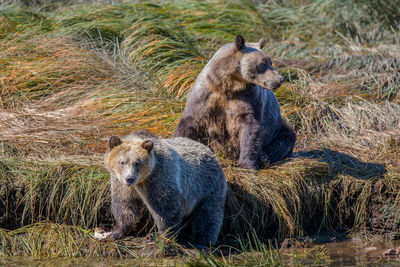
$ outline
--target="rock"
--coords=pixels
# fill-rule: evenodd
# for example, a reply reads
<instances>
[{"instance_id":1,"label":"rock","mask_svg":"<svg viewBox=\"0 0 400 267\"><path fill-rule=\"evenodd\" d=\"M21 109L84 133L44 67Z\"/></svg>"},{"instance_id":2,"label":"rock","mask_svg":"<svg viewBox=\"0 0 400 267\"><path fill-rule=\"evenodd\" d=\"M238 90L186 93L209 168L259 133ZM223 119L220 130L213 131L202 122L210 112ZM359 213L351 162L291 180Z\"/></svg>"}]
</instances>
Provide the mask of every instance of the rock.
<instances>
[{"instance_id":1,"label":"rock","mask_svg":"<svg viewBox=\"0 0 400 267\"><path fill-rule=\"evenodd\" d=\"M301 246L300 243L297 239L293 238L286 238L281 244L281 248L286 248L284 249L291 248L299 248Z\"/></svg>"},{"instance_id":2,"label":"rock","mask_svg":"<svg viewBox=\"0 0 400 267\"><path fill-rule=\"evenodd\" d=\"M387 256L396 255L397 253L396 249L395 248L391 248L389 249L384 252L383 251L383 256Z\"/></svg>"},{"instance_id":3,"label":"rock","mask_svg":"<svg viewBox=\"0 0 400 267\"><path fill-rule=\"evenodd\" d=\"M377 250L377 247L376 247L370 246L372 247L367 247L363 250L366 252L374 251Z\"/></svg>"},{"instance_id":4,"label":"rock","mask_svg":"<svg viewBox=\"0 0 400 267\"><path fill-rule=\"evenodd\" d=\"M93 237L99 240L105 239L106 238L113 233L110 231L111 232L106 232L103 228L98 227L94 229L94 235Z\"/></svg>"}]
</instances>

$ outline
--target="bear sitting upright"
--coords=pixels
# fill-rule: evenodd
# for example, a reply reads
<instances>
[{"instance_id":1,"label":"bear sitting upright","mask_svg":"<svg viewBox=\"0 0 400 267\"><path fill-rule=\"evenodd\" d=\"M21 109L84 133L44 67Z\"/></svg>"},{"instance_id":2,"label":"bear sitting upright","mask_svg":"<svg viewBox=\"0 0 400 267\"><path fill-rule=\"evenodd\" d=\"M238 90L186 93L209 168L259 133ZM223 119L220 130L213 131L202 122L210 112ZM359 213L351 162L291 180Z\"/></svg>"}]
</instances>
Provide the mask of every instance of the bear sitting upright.
<instances>
[{"instance_id":1,"label":"bear sitting upright","mask_svg":"<svg viewBox=\"0 0 400 267\"><path fill-rule=\"evenodd\" d=\"M264 54L261 50L265 43L263 38L257 43L246 43L241 35L237 35L234 43L226 44L217 51L198 76L187 97L186 105L183 116L179 122L175 132L175 136L187 137L209 145L215 153L221 150L229 157L238 160L238 165L243 168L258 169L267 163L272 163L291 156L296 138L295 133L282 118L279 104L272 90L279 88L284 79L279 73L272 68L270 58Z\"/></svg>"},{"instance_id":2,"label":"bear sitting upright","mask_svg":"<svg viewBox=\"0 0 400 267\"><path fill-rule=\"evenodd\" d=\"M113 135L109 140L109 149L105 156L105 165L110 174L111 182L112 210L116 225L112 231L112 239L120 239L129 233L140 216L140 210L142 202L146 205L152 216L160 233L164 232L168 229L176 230L183 219L190 217L189 223L191 227L191 238L185 238L194 245L201 248L205 246L214 245L217 240L224 216L224 208L227 186L224 174L215 156L209 148L202 144L186 138L159 139L148 131L141 130L132 133L122 139Z\"/></svg>"}]
</instances>

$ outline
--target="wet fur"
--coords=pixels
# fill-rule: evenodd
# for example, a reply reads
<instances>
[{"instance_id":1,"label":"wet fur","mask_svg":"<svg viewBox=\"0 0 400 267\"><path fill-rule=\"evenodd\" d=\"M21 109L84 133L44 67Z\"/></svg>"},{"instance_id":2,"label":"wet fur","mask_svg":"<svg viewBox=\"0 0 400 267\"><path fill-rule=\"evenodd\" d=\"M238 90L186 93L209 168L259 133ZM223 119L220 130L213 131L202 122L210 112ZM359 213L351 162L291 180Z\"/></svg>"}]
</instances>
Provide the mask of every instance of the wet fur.
<instances>
[{"instance_id":1,"label":"wet fur","mask_svg":"<svg viewBox=\"0 0 400 267\"><path fill-rule=\"evenodd\" d=\"M122 143L108 151L105 156L105 164L111 176L112 211L116 222L112 235L115 240L127 235L141 215L140 208L144 203L149 210L157 226L158 232L163 233L172 227L172 232L178 230L183 219L190 217L191 231L191 236L187 238L192 244L203 246L214 244L217 240L223 219L225 198L227 185L224 174L216 158L209 148L199 143L186 138L160 139L146 131L136 131L122 139ZM148 175L139 179L137 184L130 186L123 184L117 176L118 172L118 157L128 149L136 151L142 160L143 148L139 145L146 140L151 140L154 146L151 152L146 155L153 158L154 166L142 166L151 169Z\"/></svg>"},{"instance_id":2,"label":"wet fur","mask_svg":"<svg viewBox=\"0 0 400 267\"><path fill-rule=\"evenodd\" d=\"M271 60L260 50L265 42L262 38L259 43L253 43L243 44L244 40L237 36L235 43L227 44L219 49L199 75L189 93L183 116L179 123L175 132L175 136L187 137L201 142L211 147L214 152L223 151L228 157L238 160L239 166L244 168L257 169L268 163L272 163L291 156L296 138L295 134L282 118L278 102L272 91L280 86L283 78L271 67Z\"/></svg>"}]
</instances>

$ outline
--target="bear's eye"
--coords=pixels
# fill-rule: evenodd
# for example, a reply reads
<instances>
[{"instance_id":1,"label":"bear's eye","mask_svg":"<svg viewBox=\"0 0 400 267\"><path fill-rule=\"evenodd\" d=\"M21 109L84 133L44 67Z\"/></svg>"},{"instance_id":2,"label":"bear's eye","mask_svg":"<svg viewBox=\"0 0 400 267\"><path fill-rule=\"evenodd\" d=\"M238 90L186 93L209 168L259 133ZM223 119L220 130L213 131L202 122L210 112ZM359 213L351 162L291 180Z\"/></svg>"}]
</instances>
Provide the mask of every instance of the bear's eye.
<instances>
[{"instance_id":1,"label":"bear's eye","mask_svg":"<svg viewBox=\"0 0 400 267\"><path fill-rule=\"evenodd\" d=\"M257 66L257 73L263 73L268 69L268 65L267 63L263 63Z\"/></svg>"},{"instance_id":2,"label":"bear's eye","mask_svg":"<svg viewBox=\"0 0 400 267\"><path fill-rule=\"evenodd\" d=\"M134 164L134 167L139 167L140 163L140 161L136 161Z\"/></svg>"},{"instance_id":3,"label":"bear's eye","mask_svg":"<svg viewBox=\"0 0 400 267\"><path fill-rule=\"evenodd\" d=\"M120 165L124 165L127 164L127 161L121 160L119 162Z\"/></svg>"}]
</instances>

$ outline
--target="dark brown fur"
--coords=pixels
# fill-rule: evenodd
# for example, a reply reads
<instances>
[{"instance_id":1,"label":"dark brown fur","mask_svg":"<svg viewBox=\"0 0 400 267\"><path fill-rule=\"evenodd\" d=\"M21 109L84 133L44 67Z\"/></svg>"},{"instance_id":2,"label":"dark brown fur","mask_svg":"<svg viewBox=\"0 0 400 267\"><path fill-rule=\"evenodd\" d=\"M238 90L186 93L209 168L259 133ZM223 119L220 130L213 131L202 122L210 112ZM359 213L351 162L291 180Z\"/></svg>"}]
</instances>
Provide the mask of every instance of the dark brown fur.
<instances>
[{"instance_id":1,"label":"dark brown fur","mask_svg":"<svg viewBox=\"0 0 400 267\"><path fill-rule=\"evenodd\" d=\"M209 145L215 152L223 150L227 156L238 160L239 166L245 168L258 169L266 163L272 163L291 156L296 137L294 132L281 117L279 105L275 96L270 90L276 90L281 84L284 78L271 67L271 61L261 50L265 43L264 38L255 44L245 44L242 36L237 36L234 44L228 44L219 49L198 77L187 98L187 104L183 116L176 129L175 136L182 136L197 140Z\"/></svg>"}]
</instances>

